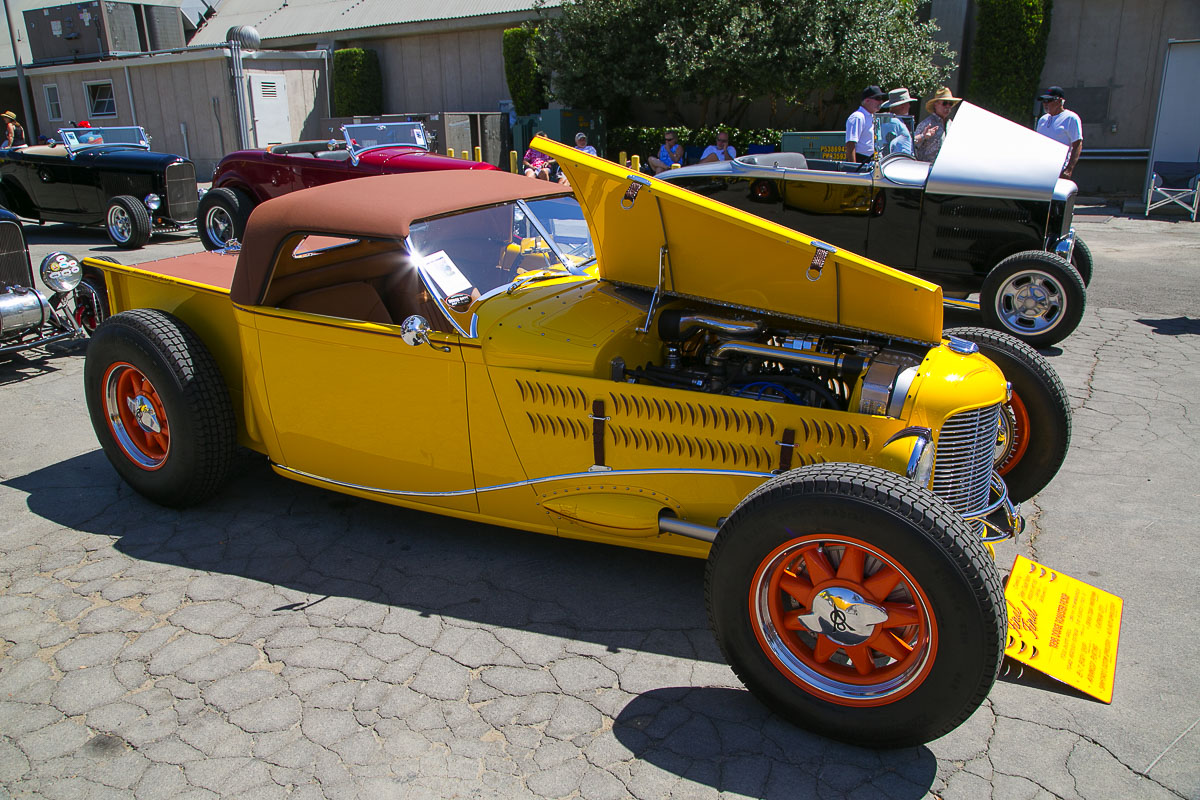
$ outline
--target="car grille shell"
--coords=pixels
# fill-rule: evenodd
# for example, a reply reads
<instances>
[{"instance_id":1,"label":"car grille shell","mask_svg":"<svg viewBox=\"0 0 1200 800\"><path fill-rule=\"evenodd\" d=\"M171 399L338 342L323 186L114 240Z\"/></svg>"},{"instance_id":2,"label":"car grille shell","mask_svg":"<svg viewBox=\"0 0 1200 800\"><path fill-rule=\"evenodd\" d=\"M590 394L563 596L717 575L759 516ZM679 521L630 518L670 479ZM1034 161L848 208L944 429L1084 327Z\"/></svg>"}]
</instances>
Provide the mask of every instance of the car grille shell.
<instances>
[{"instance_id":1,"label":"car grille shell","mask_svg":"<svg viewBox=\"0 0 1200 800\"><path fill-rule=\"evenodd\" d=\"M172 164L166 167L165 173L167 202L166 214L175 222L190 222L196 220L198 201L194 163L184 161Z\"/></svg>"},{"instance_id":2,"label":"car grille shell","mask_svg":"<svg viewBox=\"0 0 1200 800\"><path fill-rule=\"evenodd\" d=\"M12 221L0 221L0 286L14 286L34 287L32 268L27 253L20 225Z\"/></svg>"},{"instance_id":3,"label":"car grille shell","mask_svg":"<svg viewBox=\"0 0 1200 800\"><path fill-rule=\"evenodd\" d=\"M1000 410L999 404L953 415L949 418L941 430L937 443L932 489L968 520L988 506ZM981 520L974 520L969 523L974 531L982 535L984 526Z\"/></svg>"}]
</instances>

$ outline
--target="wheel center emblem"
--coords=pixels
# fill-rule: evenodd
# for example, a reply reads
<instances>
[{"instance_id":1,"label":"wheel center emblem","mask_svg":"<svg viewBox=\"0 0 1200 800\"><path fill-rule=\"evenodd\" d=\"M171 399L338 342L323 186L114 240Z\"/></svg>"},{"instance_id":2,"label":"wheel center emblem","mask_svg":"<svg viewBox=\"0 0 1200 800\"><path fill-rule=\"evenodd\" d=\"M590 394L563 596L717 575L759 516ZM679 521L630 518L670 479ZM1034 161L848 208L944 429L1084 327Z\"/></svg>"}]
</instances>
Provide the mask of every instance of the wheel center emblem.
<instances>
[{"instance_id":1,"label":"wheel center emblem","mask_svg":"<svg viewBox=\"0 0 1200 800\"><path fill-rule=\"evenodd\" d=\"M127 399L127 404L141 428L148 432L161 433L161 428L153 407L147 398L141 394L136 397Z\"/></svg>"},{"instance_id":2,"label":"wheel center emblem","mask_svg":"<svg viewBox=\"0 0 1200 800\"><path fill-rule=\"evenodd\" d=\"M811 613L799 617L799 621L811 632L825 635L841 645L852 646L865 642L874 634L875 626L889 618L887 612L880 606L867 602L863 597L852 590L840 587L830 587L819 592L813 599Z\"/></svg>"},{"instance_id":3,"label":"wheel center emblem","mask_svg":"<svg viewBox=\"0 0 1200 800\"><path fill-rule=\"evenodd\" d=\"M1034 286L1027 286L1018 294L1017 303L1021 312L1027 314L1039 314L1047 308L1049 303L1049 295L1044 288Z\"/></svg>"}]
</instances>

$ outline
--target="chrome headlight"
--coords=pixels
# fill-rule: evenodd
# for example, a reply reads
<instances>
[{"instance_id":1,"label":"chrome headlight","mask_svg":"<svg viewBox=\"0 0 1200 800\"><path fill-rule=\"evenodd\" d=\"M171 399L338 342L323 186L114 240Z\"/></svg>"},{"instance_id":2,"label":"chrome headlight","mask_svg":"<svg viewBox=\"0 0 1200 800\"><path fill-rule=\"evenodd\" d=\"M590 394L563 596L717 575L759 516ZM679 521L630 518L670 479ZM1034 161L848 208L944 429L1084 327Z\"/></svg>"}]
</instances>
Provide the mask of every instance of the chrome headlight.
<instances>
[{"instance_id":1,"label":"chrome headlight","mask_svg":"<svg viewBox=\"0 0 1200 800\"><path fill-rule=\"evenodd\" d=\"M53 252L43 259L40 266L40 277L47 287L56 292L65 292L73 290L80 282L83 276L82 268L77 259L69 254L60 252Z\"/></svg>"},{"instance_id":2,"label":"chrome headlight","mask_svg":"<svg viewBox=\"0 0 1200 800\"><path fill-rule=\"evenodd\" d=\"M929 487L932 478L936 449L933 444L932 432L929 428L921 427L908 427L898 432L889 438L885 445L907 438L912 439L911 449L905 471L906 477L924 487Z\"/></svg>"},{"instance_id":3,"label":"chrome headlight","mask_svg":"<svg viewBox=\"0 0 1200 800\"><path fill-rule=\"evenodd\" d=\"M151 193L146 196L143 200L144 205L151 211L156 211L161 207L162 203L161 198L157 194Z\"/></svg>"}]
</instances>

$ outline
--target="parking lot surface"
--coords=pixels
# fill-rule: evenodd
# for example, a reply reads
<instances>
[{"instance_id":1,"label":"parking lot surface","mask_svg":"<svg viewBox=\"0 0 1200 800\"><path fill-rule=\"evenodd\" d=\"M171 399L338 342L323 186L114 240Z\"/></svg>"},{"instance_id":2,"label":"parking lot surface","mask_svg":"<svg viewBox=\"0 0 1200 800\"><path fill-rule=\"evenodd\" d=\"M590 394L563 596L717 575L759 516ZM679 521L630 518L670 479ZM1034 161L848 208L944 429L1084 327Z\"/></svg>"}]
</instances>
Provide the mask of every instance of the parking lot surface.
<instances>
[{"instance_id":1,"label":"parking lot surface","mask_svg":"<svg viewBox=\"0 0 1200 800\"><path fill-rule=\"evenodd\" d=\"M0 793L19 798L558 798L762 797L779 798L1200 798L1200 643L1193 592L1200 545L1193 519L1200 469L1200 224L1130 218L1093 208L1076 219L1097 260L1088 309L1079 330L1047 355L1067 386L1075 415L1072 446L1063 471L1025 510L1032 523L1020 540L997 547L1004 571L1019 552L1125 598L1114 702L1107 706L1010 662L987 701L961 728L924 747L879 752L836 743L781 722L748 694L725 665L706 624L702 562L529 534L379 505L286 481L254 455L241 456L226 490L202 507L178 513L149 504L122 483L97 447L82 397L83 346L55 347L0 363ZM27 226L35 263L53 249L111 254L128 263L201 249L194 238L175 236L133 253L114 252L99 231Z\"/></svg>"}]
</instances>

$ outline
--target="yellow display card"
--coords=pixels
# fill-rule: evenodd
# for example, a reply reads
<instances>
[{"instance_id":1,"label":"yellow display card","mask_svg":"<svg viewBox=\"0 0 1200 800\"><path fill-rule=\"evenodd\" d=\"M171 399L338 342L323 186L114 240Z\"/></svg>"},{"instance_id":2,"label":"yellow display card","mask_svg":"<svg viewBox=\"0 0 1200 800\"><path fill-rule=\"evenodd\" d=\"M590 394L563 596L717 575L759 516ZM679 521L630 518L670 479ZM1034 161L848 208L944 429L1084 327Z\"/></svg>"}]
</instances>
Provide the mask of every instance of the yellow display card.
<instances>
[{"instance_id":1,"label":"yellow display card","mask_svg":"<svg viewBox=\"0 0 1200 800\"><path fill-rule=\"evenodd\" d=\"M1122 599L1018 555L1015 559L1005 591L1008 615L1008 635L1006 655L1107 703L1111 704L1123 603Z\"/></svg>"}]
</instances>

